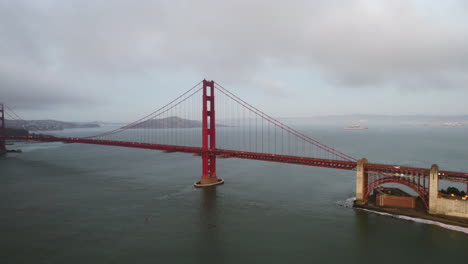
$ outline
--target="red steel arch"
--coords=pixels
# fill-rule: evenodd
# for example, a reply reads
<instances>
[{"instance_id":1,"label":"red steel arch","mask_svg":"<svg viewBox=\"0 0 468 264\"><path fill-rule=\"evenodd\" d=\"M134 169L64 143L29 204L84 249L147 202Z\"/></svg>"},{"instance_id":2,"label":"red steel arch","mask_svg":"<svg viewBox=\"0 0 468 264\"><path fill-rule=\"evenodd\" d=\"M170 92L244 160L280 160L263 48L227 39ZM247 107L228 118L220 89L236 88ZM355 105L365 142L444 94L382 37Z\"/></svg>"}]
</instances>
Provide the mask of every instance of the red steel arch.
<instances>
[{"instance_id":1,"label":"red steel arch","mask_svg":"<svg viewBox=\"0 0 468 264\"><path fill-rule=\"evenodd\" d=\"M370 183L366 186L366 191L364 197L366 201L371 192L383 184L392 183L403 185L415 191L422 200L426 208L429 208L428 193L427 189L423 186L419 185L401 177L397 177L393 176L394 177L387 177L378 179Z\"/></svg>"}]
</instances>

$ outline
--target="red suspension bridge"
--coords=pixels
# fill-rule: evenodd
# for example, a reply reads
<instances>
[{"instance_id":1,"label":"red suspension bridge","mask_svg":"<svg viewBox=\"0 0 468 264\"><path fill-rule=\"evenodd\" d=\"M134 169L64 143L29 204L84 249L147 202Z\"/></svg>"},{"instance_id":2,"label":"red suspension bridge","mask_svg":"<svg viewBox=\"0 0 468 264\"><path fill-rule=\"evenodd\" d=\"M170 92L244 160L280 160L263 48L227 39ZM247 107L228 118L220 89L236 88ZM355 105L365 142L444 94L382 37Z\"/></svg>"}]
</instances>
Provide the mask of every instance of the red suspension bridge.
<instances>
[{"instance_id":1,"label":"red suspension bridge","mask_svg":"<svg viewBox=\"0 0 468 264\"><path fill-rule=\"evenodd\" d=\"M367 175L357 190L357 196L362 191L362 199L366 200L371 191L384 183L396 183L405 185L417 192L428 207L428 199L430 169L383 164L374 164L361 161L322 143L296 130L254 107L214 81L203 80L175 99L157 110L132 123L101 134L83 137L33 136L14 136L5 134L5 118L7 114L10 119L28 123L12 111L7 111L1 104L0 113L1 122L0 137L0 153L6 152L5 140L20 140L54 142L77 143L158 150L169 152L189 153L201 156L202 162L201 180L194 184L198 187L210 186L223 183L216 173L216 158L237 158L323 167L345 170L360 170ZM438 171L439 178L452 181L468 182L468 173L447 171Z\"/></svg>"}]
</instances>

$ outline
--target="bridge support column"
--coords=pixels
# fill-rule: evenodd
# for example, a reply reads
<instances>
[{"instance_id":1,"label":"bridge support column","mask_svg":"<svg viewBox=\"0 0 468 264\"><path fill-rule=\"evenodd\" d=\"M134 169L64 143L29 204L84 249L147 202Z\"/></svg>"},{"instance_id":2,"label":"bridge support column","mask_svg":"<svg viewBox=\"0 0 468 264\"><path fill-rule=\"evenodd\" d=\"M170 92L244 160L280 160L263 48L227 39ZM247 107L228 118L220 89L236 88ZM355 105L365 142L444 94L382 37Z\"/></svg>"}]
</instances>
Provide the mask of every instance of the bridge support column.
<instances>
[{"instance_id":1,"label":"bridge support column","mask_svg":"<svg viewBox=\"0 0 468 264\"><path fill-rule=\"evenodd\" d=\"M437 205L439 186L438 188L439 182L439 169L437 165L433 164L431 168L429 180L429 213L432 214L436 214L438 213L437 209Z\"/></svg>"},{"instance_id":2,"label":"bridge support column","mask_svg":"<svg viewBox=\"0 0 468 264\"><path fill-rule=\"evenodd\" d=\"M203 98L202 111L202 179L194 184L195 187L207 187L225 183L222 179L217 178L216 171L216 156L214 152L216 149L216 134L215 111L214 81L203 80L203 93L202 100Z\"/></svg>"},{"instance_id":3,"label":"bridge support column","mask_svg":"<svg viewBox=\"0 0 468 264\"><path fill-rule=\"evenodd\" d=\"M6 153L5 136L6 136L5 129L5 116L4 112L5 112L3 104L0 104L0 155Z\"/></svg>"},{"instance_id":4,"label":"bridge support column","mask_svg":"<svg viewBox=\"0 0 468 264\"><path fill-rule=\"evenodd\" d=\"M356 173L356 204L365 204L367 201L367 197L365 197L366 191L367 191L368 179L368 175L366 171L365 170L365 166L368 162L368 161L365 157L357 162Z\"/></svg>"}]
</instances>

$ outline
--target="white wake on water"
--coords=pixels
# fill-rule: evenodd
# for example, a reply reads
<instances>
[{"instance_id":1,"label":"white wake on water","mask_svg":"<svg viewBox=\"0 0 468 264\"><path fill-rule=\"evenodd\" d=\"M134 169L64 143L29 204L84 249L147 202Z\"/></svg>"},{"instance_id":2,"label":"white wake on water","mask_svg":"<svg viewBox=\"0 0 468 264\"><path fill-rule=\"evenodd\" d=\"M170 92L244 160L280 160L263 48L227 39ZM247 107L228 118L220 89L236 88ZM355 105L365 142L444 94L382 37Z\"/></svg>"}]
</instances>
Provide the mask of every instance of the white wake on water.
<instances>
[{"instance_id":1,"label":"white wake on water","mask_svg":"<svg viewBox=\"0 0 468 264\"><path fill-rule=\"evenodd\" d=\"M443 228L468 234L468 228L451 225L435 221L412 217L402 215L398 215L382 212L375 211L367 209L361 208L355 208L357 209L368 212L381 215L393 217L394 218L406 220L415 222L425 224L435 225ZM352 208L353 204L356 199L354 196L343 201L339 201L335 203L339 205L346 208Z\"/></svg>"},{"instance_id":2,"label":"white wake on water","mask_svg":"<svg viewBox=\"0 0 468 264\"><path fill-rule=\"evenodd\" d=\"M354 197L350 197L352 198L349 198L343 201L337 201L336 204L338 204L340 206L347 208L352 208L354 204L354 201L357 199Z\"/></svg>"}]
</instances>

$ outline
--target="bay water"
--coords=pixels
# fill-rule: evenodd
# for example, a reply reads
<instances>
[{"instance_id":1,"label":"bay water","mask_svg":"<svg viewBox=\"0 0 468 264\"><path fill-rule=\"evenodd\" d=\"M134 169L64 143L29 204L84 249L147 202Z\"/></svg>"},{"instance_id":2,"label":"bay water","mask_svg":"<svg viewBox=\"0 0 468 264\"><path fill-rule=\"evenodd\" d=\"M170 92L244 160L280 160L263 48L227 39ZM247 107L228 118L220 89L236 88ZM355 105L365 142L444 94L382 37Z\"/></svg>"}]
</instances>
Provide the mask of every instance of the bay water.
<instances>
[{"instance_id":1,"label":"bay water","mask_svg":"<svg viewBox=\"0 0 468 264\"><path fill-rule=\"evenodd\" d=\"M9 148L22 148L23 153L12 153L0 158L0 263L361 263L390 262L399 263L463 263L468 259L468 233L462 228L449 228L350 208L355 191L355 172L295 165L236 159L218 159L218 177L225 179L225 184L215 188L197 189L192 185L201 175L201 158L187 154L173 153L169 154L158 151L91 145L54 143L16 143ZM429 167L436 162L443 170L468 171L468 127L377 127L366 130L344 130L328 126L307 126L299 130L356 158L367 157L370 162ZM51 133L56 135L75 136L91 135L110 128L104 127L93 129L74 129Z\"/></svg>"}]
</instances>

